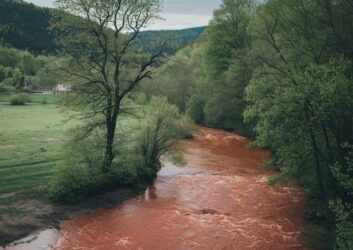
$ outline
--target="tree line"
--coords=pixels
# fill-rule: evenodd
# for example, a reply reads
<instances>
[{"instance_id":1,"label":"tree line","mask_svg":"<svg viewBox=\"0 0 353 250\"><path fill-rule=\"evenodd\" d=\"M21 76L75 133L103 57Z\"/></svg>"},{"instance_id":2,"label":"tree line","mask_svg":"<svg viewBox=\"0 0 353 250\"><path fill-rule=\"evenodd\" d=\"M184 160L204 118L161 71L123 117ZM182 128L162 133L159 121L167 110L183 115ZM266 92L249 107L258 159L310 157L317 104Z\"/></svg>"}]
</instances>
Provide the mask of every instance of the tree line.
<instances>
[{"instance_id":1,"label":"tree line","mask_svg":"<svg viewBox=\"0 0 353 250\"><path fill-rule=\"evenodd\" d=\"M280 168L280 180L298 179L303 186L308 199L305 217L309 220L323 226L334 236L335 240L332 246L338 249L353 249L353 107L353 14L353 2L349 0L334 1L330 0L270 0L263 2L243 0L223 0L220 8L216 10L205 35L192 45L180 51L158 70L159 77L146 85L146 95L166 95L168 99L198 123L213 127L222 128L254 138L254 145L270 149L274 156L274 164Z\"/></svg>"},{"instance_id":2,"label":"tree line","mask_svg":"<svg viewBox=\"0 0 353 250\"><path fill-rule=\"evenodd\" d=\"M0 92L12 92L25 90L27 82L30 84L30 89L33 90L40 88L52 88L60 83L60 76L57 72L57 70L61 65L61 61L58 57L52 56L39 55L37 56L27 51L12 48L4 45L0 45Z\"/></svg>"}]
</instances>

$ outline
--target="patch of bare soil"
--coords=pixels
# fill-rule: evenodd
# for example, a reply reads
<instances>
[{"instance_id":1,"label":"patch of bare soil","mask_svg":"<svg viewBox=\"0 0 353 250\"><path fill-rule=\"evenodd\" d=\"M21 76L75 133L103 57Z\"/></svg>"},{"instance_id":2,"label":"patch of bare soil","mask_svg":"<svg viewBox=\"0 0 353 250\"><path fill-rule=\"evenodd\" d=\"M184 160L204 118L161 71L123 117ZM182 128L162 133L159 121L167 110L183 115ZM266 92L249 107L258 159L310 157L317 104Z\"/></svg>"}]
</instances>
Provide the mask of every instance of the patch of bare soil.
<instances>
[{"instance_id":1,"label":"patch of bare soil","mask_svg":"<svg viewBox=\"0 0 353 250\"><path fill-rule=\"evenodd\" d=\"M42 138L36 137L32 138L32 140L46 142L52 142L63 141L67 138L64 136L59 136L57 137L52 137Z\"/></svg>"},{"instance_id":2,"label":"patch of bare soil","mask_svg":"<svg viewBox=\"0 0 353 250\"><path fill-rule=\"evenodd\" d=\"M16 211L15 215L0 215L0 249L12 242L17 241L29 235L33 235L49 228L59 229L61 220L65 220L80 216L89 214L99 209L116 207L124 201L139 194L131 189L122 189L102 195L99 195L83 201L79 204L73 205L65 205L53 204L46 200L35 199L19 201L8 205L4 204L0 204L0 209L6 209ZM2 194L2 198L6 198L13 195L9 193L7 194Z\"/></svg>"},{"instance_id":3,"label":"patch of bare soil","mask_svg":"<svg viewBox=\"0 0 353 250\"><path fill-rule=\"evenodd\" d=\"M11 192L13 193L0 193L0 199L6 199L11 197L15 195L17 193Z\"/></svg>"},{"instance_id":4,"label":"patch of bare soil","mask_svg":"<svg viewBox=\"0 0 353 250\"><path fill-rule=\"evenodd\" d=\"M5 150L10 150L19 148L15 145L11 144L7 145L0 145L0 150L2 149Z\"/></svg>"}]
</instances>

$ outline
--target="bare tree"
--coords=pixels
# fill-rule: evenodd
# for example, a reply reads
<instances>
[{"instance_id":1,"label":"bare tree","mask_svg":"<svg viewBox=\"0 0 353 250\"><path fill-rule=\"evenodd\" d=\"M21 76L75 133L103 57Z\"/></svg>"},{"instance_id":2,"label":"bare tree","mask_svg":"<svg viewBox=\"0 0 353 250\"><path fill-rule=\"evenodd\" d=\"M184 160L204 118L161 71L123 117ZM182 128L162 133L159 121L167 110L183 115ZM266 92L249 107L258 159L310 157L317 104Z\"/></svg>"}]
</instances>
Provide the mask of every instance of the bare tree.
<instances>
[{"instance_id":1,"label":"bare tree","mask_svg":"<svg viewBox=\"0 0 353 250\"><path fill-rule=\"evenodd\" d=\"M134 42L140 31L157 18L160 10L161 0L55 0L56 5L61 10L53 24L53 30L59 34L59 42L63 44L64 52L68 59L66 67L66 72L70 80L72 90L65 103L72 109L77 111L83 121L84 135L87 136L97 129L105 129L105 150L102 171L108 172L114 158L114 140L118 117L122 111L122 104L127 95L143 80L152 76L150 68L161 54L163 45L159 53L151 56L146 56L142 53L136 53L137 48L134 46Z\"/></svg>"}]
</instances>

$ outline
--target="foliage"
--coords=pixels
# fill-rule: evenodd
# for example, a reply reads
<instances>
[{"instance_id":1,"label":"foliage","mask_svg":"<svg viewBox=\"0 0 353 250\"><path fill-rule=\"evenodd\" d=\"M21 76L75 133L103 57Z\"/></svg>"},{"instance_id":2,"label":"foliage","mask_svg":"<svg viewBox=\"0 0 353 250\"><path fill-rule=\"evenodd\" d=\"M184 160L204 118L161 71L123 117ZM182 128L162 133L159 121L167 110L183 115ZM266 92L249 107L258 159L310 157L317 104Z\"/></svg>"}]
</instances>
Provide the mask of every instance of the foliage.
<instances>
[{"instance_id":1,"label":"foliage","mask_svg":"<svg viewBox=\"0 0 353 250\"><path fill-rule=\"evenodd\" d=\"M16 90L21 91L23 90L32 91L38 88L46 87L51 88L59 83L60 78L59 71L62 61L54 57L44 56L36 56L26 51L16 49L4 46L0 46L0 81L2 92L7 92Z\"/></svg>"},{"instance_id":2,"label":"foliage","mask_svg":"<svg viewBox=\"0 0 353 250\"><path fill-rule=\"evenodd\" d=\"M3 41L4 42L18 49L25 49L37 54L51 53L55 52L56 48L53 37L48 31L50 18L52 17L52 11L47 8L40 8L23 1L4 0L0 2L0 36Z\"/></svg>"},{"instance_id":3,"label":"foliage","mask_svg":"<svg viewBox=\"0 0 353 250\"><path fill-rule=\"evenodd\" d=\"M178 117L178 111L176 107L169 105L166 98L157 98L153 97L147 108L148 118L149 116L146 126L142 130L137 143L136 148L137 154L140 155L143 161L147 165L154 165L158 164L160 157L164 154L175 144L178 139L189 136L188 132L181 124L177 124L176 120Z\"/></svg>"},{"instance_id":4,"label":"foliage","mask_svg":"<svg viewBox=\"0 0 353 250\"><path fill-rule=\"evenodd\" d=\"M272 186L276 184L281 180L280 176L276 175L269 177L268 180L268 185Z\"/></svg>"},{"instance_id":5,"label":"foliage","mask_svg":"<svg viewBox=\"0 0 353 250\"><path fill-rule=\"evenodd\" d=\"M126 137L115 145L116 157L113 162L111 170L106 173L101 171L104 161L104 136L100 133L95 133L85 140L81 140L82 136L82 132L75 132L71 135L71 139L66 146L66 156L57 174L53 179L51 183L51 196L53 200L60 202L76 202L91 195L121 187L143 188L147 184L151 182L156 176L160 168L159 160L161 155L167 152L180 136L185 135L186 128L181 125L176 119L180 117L176 107L169 104L165 98L153 98L148 106L143 108L144 112L139 123L128 124L127 131L119 131ZM118 138L123 138L120 134Z\"/></svg>"},{"instance_id":6,"label":"foliage","mask_svg":"<svg viewBox=\"0 0 353 250\"><path fill-rule=\"evenodd\" d=\"M21 105L25 105L26 103L31 101L30 97L27 94L21 93L20 94L16 94L11 96L10 103L11 105L16 106Z\"/></svg>"},{"instance_id":7,"label":"foliage","mask_svg":"<svg viewBox=\"0 0 353 250\"><path fill-rule=\"evenodd\" d=\"M331 207L336 215L336 242L338 249L348 247L341 244L351 231L347 218L342 221L345 214L342 204L348 204L352 201L334 169L341 169L345 174L349 166L345 160L349 153L344 147L345 143L352 144L353 100L349 93L353 92L351 44L347 35L353 32L352 27L347 27L343 20L348 21L348 14L353 7L343 0L337 5L330 1L283 1L271 0L259 6L249 25L253 39L251 55L257 60L256 70L246 89L246 99L248 103L245 113L246 121L255 124L256 140L257 145L269 148L275 153L276 161L281 167L281 177L286 179L299 178L309 198L310 219L316 221L332 221L331 215L328 211L329 200L338 200ZM348 28L343 33L342 27Z\"/></svg>"},{"instance_id":8,"label":"foliage","mask_svg":"<svg viewBox=\"0 0 353 250\"><path fill-rule=\"evenodd\" d=\"M98 130L103 130L106 138L104 147L105 151L104 162L102 168L102 172L109 172L115 156L113 146L116 135L117 121L122 112L121 108L128 95L144 80L152 77L151 66L155 65L162 52L162 47L156 55L136 54L136 39L139 33L158 17L158 13L160 9L160 0L118 1L75 1L57 0L56 4L61 10L52 25L52 30L58 33L58 43L64 47L63 51L66 56L67 65L64 69L67 82L71 82L71 91L63 105L68 108L77 112L79 119L85 122L82 128L86 137Z\"/></svg>"},{"instance_id":9,"label":"foliage","mask_svg":"<svg viewBox=\"0 0 353 250\"><path fill-rule=\"evenodd\" d=\"M336 222L336 242L335 249L353 249L353 184L353 147L346 145L345 148L349 150L349 154L345 160L347 164L347 169L343 169L343 166L337 163L332 166L332 171L334 176L340 184L343 190L344 196L339 198L335 200L330 200L330 206L334 213Z\"/></svg>"},{"instance_id":10,"label":"foliage","mask_svg":"<svg viewBox=\"0 0 353 250\"><path fill-rule=\"evenodd\" d=\"M149 84L152 94L147 91L147 95L164 95L182 111L199 123L214 127L219 127L256 138L254 145L270 149L275 157L274 165L279 166L281 173L276 177L272 177L270 182L287 181L293 178L298 178L308 197L308 207L306 218L327 227L336 219L336 248L350 249L348 238L351 230L349 210L351 206L352 199L346 187L346 180L352 179L348 163L345 159L349 156L349 150L345 148L345 144L353 145L353 77L352 16L353 6L350 1L304 0L279 0L259 1L223 0L219 9L214 12L214 16L204 35L191 46L186 47L177 53L157 71L161 79ZM335 231L331 228L326 229L328 233ZM346 177L343 183L341 179L343 173ZM323 244L330 247L331 241ZM324 237L327 241L333 237Z\"/></svg>"},{"instance_id":11,"label":"foliage","mask_svg":"<svg viewBox=\"0 0 353 250\"><path fill-rule=\"evenodd\" d=\"M145 31L140 33L137 38L137 42L138 46L142 48L144 52L151 53L158 53L159 45L165 41L168 41L164 49L164 53L167 55L172 55L176 53L180 49L192 43L205 31L205 27L198 27L196 28L185 29L177 30L171 30L149 31Z\"/></svg>"},{"instance_id":12,"label":"foliage","mask_svg":"<svg viewBox=\"0 0 353 250\"><path fill-rule=\"evenodd\" d=\"M249 52L251 41L247 29L255 5L253 1L235 1L224 1L219 10L215 11L214 16L204 35L193 44L179 51L158 70L159 80L154 81L149 91L154 95L159 94L167 96L169 101L177 105L181 112L186 112L194 121L209 126L222 128L242 134L251 135L250 127L244 124L242 114L245 108L245 102L243 98L243 91L251 76L253 68L250 63Z\"/></svg>"}]
</instances>

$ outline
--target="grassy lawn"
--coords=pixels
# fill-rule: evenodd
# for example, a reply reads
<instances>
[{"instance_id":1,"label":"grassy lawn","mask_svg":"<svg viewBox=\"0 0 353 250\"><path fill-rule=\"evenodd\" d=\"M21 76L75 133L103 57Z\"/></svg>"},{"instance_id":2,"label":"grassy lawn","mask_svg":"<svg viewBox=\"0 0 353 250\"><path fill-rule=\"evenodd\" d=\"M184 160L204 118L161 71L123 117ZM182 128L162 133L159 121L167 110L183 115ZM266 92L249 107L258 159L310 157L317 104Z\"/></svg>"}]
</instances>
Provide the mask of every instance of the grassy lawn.
<instances>
[{"instance_id":1,"label":"grassy lawn","mask_svg":"<svg viewBox=\"0 0 353 250\"><path fill-rule=\"evenodd\" d=\"M71 126L67 123L64 123L64 117L54 104L40 105L42 104L33 103L23 106L11 106L4 102L0 102L0 194L16 192L16 196L37 196L47 182L47 179L55 169L56 162L61 159L62 155L63 145L65 138L65 131Z\"/></svg>"},{"instance_id":2,"label":"grassy lawn","mask_svg":"<svg viewBox=\"0 0 353 250\"><path fill-rule=\"evenodd\" d=\"M23 221L37 209L22 205L27 203L34 199L45 200L47 196L47 183L55 172L57 164L63 157L63 151L66 131L73 125L73 122L67 123L64 115L54 103L58 100L58 96L34 94L30 95L32 102L24 106L10 106L8 102L11 96L2 94L0 97L0 232L7 233L9 230L9 225L13 221L18 224L18 221ZM48 104L40 104L45 100Z\"/></svg>"},{"instance_id":3,"label":"grassy lawn","mask_svg":"<svg viewBox=\"0 0 353 250\"><path fill-rule=\"evenodd\" d=\"M58 93L56 94L45 94L35 93L33 94L29 94L31 101L31 103L38 104L44 103L44 102L48 104L54 104L58 102L62 96L63 94ZM11 98L11 94L1 94L0 92L0 102L9 102Z\"/></svg>"},{"instance_id":4,"label":"grassy lawn","mask_svg":"<svg viewBox=\"0 0 353 250\"><path fill-rule=\"evenodd\" d=\"M22 199L45 198L47 193L47 183L55 171L59 161L63 159L65 138L66 132L75 125L73 121L66 122L67 118L55 103L59 99L60 95L34 94L30 94L32 102L22 106L11 106L8 102L11 95L0 94L0 209L10 202ZM128 127L131 128L140 121L130 116L124 117L120 124L119 129L125 131ZM45 105L41 104L44 99L48 102Z\"/></svg>"}]
</instances>

